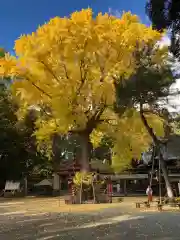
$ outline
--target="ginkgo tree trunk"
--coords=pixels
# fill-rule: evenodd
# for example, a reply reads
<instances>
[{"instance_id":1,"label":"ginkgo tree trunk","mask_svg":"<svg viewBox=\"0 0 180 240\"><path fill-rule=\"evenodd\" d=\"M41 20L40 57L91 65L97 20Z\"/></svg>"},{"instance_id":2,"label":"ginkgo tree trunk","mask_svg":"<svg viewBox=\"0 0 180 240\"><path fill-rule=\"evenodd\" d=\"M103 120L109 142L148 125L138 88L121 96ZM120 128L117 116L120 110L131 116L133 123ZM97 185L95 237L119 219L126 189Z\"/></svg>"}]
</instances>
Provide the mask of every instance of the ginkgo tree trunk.
<instances>
[{"instance_id":1,"label":"ginkgo tree trunk","mask_svg":"<svg viewBox=\"0 0 180 240\"><path fill-rule=\"evenodd\" d=\"M85 133L80 134L81 144L81 162L82 170L86 172L88 172L90 169L91 152L91 147L90 136L89 134L85 132Z\"/></svg>"},{"instance_id":2,"label":"ginkgo tree trunk","mask_svg":"<svg viewBox=\"0 0 180 240\"><path fill-rule=\"evenodd\" d=\"M104 133L109 128L113 127L111 119L114 114L114 104L116 100L116 96L114 82L122 82L118 80L123 77L123 81L127 79L136 71L137 65L136 57L134 54L138 42L140 52L145 44L150 44L154 46L162 37L160 33L145 25L141 24L137 16L130 13L124 13L120 18L107 14L99 13L95 18L91 9L84 9L80 11L72 13L70 17L56 17L38 28L33 34L23 35L15 42L15 57L6 54L0 63L0 74L3 76L10 76L12 80L12 90L17 97L23 109L32 106L39 107L42 113L37 122L37 127L36 136L38 143L49 141L51 135L56 132L60 134L77 134L81 139L82 153L81 159L82 169L89 172L90 152L90 141L93 142L92 137L95 130L102 126Z\"/></svg>"}]
</instances>

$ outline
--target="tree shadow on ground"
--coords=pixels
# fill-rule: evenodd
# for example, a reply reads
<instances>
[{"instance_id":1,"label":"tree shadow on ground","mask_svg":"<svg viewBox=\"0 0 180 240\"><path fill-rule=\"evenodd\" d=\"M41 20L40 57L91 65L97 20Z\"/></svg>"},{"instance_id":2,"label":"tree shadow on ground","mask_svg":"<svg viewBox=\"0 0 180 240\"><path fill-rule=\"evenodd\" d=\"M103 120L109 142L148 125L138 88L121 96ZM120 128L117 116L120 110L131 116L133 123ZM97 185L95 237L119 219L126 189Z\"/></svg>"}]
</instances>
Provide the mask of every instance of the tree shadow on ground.
<instances>
[{"instance_id":1,"label":"tree shadow on ground","mask_svg":"<svg viewBox=\"0 0 180 240\"><path fill-rule=\"evenodd\" d=\"M57 216L54 215L43 217L34 221L30 218L22 224L16 225L16 228L12 228L10 232L5 232L0 235L0 239L7 240L15 239L24 240L61 240L81 240L79 239L88 240L98 239L109 240L146 240L180 240L180 213L174 213L164 212L162 213L144 213L128 215L116 214L104 214L107 216L89 215L81 215L83 214L76 215L72 214Z\"/></svg>"},{"instance_id":2,"label":"tree shadow on ground","mask_svg":"<svg viewBox=\"0 0 180 240\"><path fill-rule=\"evenodd\" d=\"M79 240L80 239L92 240L93 239L114 240L118 239L125 240L136 240L134 239L143 240L147 239L160 240L180 240L180 215L173 213L156 213L154 214L140 214L136 216L130 216L126 215L122 216L103 219L92 223L83 224L74 228L58 229L58 224L52 226L48 233L48 239L61 239L66 240L75 239Z\"/></svg>"}]
</instances>

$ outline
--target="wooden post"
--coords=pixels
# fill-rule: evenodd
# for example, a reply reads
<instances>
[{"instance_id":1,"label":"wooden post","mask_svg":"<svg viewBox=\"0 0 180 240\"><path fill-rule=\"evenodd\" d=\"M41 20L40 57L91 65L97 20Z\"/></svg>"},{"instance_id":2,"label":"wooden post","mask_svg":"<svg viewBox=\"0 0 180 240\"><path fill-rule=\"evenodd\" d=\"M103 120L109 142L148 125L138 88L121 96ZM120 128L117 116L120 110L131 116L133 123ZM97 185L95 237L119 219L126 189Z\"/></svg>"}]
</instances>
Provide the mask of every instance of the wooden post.
<instances>
[{"instance_id":1,"label":"wooden post","mask_svg":"<svg viewBox=\"0 0 180 240\"><path fill-rule=\"evenodd\" d=\"M26 197L28 194L28 190L27 181L27 177L25 175L24 180L24 193Z\"/></svg>"},{"instance_id":2,"label":"wooden post","mask_svg":"<svg viewBox=\"0 0 180 240\"><path fill-rule=\"evenodd\" d=\"M127 194L127 190L126 179L124 179L124 193L125 197Z\"/></svg>"},{"instance_id":3,"label":"wooden post","mask_svg":"<svg viewBox=\"0 0 180 240\"><path fill-rule=\"evenodd\" d=\"M83 178L81 176L81 180L80 191L80 205L82 202L82 184Z\"/></svg>"},{"instance_id":4,"label":"wooden post","mask_svg":"<svg viewBox=\"0 0 180 240\"><path fill-rule=\"evenodd\" d=\"M92 184L93 194L93 198L95 204L96 202L96 198L94 185L94 181L92 179Z\"/></svg>"},{"instance_id":5,"label":"wooden post","mask_svg":"<svg viewBox=\"0 0 180 240\"><path fill-rule=\"evenodd\" d=\"M59 207L60 205L61 195L60 197L61 193L61 180L59 175Z\"/></svg>"},{"instance_id":6,"label":"wooden post","mask_svg":"<svg viewBox=\"0 0 180 240\"><path fill-rule=\"evenodd\" d=\"M120 193L121 195L121 190L122 182L120 178L119 182L120 186Z\"/></svg>"}]
</instances>

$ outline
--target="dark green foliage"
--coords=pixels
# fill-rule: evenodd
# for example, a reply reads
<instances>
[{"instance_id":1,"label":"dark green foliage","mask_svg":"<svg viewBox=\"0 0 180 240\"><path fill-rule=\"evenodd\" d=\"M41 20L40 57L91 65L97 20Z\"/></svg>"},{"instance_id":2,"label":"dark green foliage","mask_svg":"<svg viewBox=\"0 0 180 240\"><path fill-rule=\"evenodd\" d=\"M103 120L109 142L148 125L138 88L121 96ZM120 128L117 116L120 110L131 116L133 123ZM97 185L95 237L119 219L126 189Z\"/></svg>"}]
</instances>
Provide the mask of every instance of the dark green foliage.
<instances>
[{"instance_id":1,"label":"dark green foliage","mask_svg":"<svg viewBox=\"0 0 180 240\"><path fill-rule=\"evenodd\" d=\"M55 134L53 137L52 152L53 150L53 161L57 162L55 163L60 163L61 160L67 159L72 160L79 157L80 155L81 148L80 145L80 140L78 136L79 135L73 134L65 135L61 135Z\"/></svg>"},{"instance_id":2,"label":"dark green foliage","mask_svg":"<svg viewBox=\"0 0 180 240\"><path fill-rule=\"evenodd\" d=\"M5 49L0 47L0 58L5 56L6 51L4 50Z\"/></svg>"},{"instance_id":3,"label":"dark green foliage","mask_svg":"<svg viewBox=\"0 0 180 240\"><path fill-rule=\"evenodd\" d=\"M147 14L152 22L154 28L158 30L169 29L171 33L171 52L178 58L180 58L180 35L179 37L180 29L180 0L149 0L146 6L146 10Z\"/></svg>"},{"instance_id":4,"label":"dark green foliage","mask_svg":"<svg viewBox=\"0 0 180 240\"><path fill-rule=\"evenodd\" d=\"M23 121L19 122L16 116L16 112L18 107L4 83L0 85L0 139L0 182L4 182L5 180L9 180L22 179L23 176L31 174L34 170L34 168L39 166L42 172L42 166L47 165L47 159L39 153L37 152L35 139L32 135L34 131L35 127L35 115L31 110Z\"/></svg>"},{"instance_id":5,"label":"dark green foliage","mask_svg":"<svg viewBox=\"0 0 180 240\"><path fill-rule=\"evenodd\" d=\"M106 135L102 138L100 145L98 146L100 147L95 148L93 151L93 158L101 160L109 160L111 163L112 153L112 149L114 144L113 143L113 139Z\"/></svg>"},{"instance_id":6,"label":"dark green foliage","mask_svg":"<svg viewBox=\"0 0 180 240\"><path fill-rule=\"evenodd\" d=\"M53 140L53 162L58 163L65 159L68 160L79 160L81 156L81 150L80 139L78 135L76 134L72 134L61 136L63 135L59 135L55 134ZM105 160L103 159L111 160L111 150L113 146L113 139L107 136L104 136L101 141L100 145L96 148L91 147L91 158L92 158L100 160Z\"/></svg>"},{"instance_id":7,"label":"dark green foliage","mask_svg":"<svg viewBox=\"0 0 180 240\"><path fill-rule=\"evenodd\" d=\"M150 105L156 104L157 100L166 98L169 94L169 87L175 82L175 78L171 69L171 62L167 63L159 67L158 65L153 63L152 59L154 55L158 49L153 48L150 46L146 46L142 52L137 51L137 57L136 55L137 63L137 69L135 73L128 79L120 79L119 84L118 81L115 85L117 97L117 102L115 107L117 111L121 114L125 109L137 106L141 103L144 104L146 103Z\"/></svg>"}]
</instances>

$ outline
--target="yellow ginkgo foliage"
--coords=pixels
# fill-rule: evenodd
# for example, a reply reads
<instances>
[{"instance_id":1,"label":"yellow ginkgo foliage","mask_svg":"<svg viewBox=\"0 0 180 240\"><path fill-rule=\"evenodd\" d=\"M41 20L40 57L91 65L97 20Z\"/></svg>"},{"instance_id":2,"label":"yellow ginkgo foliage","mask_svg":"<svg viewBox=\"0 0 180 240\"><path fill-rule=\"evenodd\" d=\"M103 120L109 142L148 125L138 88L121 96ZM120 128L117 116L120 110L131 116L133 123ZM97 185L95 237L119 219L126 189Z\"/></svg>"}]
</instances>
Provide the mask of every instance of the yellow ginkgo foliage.
<instances>
[{"instance_id":1,"label":"yellow ginkgo foliage","mask_svg":"<svg viewBox=\"0 0 180 240\"><path fill-rule=\"evenodd\" d=\"M87 149L91 133L102 123L107 121L113 113L112 109L115 99L115 95L114 82L119 80L122 75L124 80L136 71L136 65L135 52L138 44L138 52L147 44L155 45L162 37L160 33L145 25L141 24L137 16L130 13L124 13L121 18L100 13L95 18L91 9L84 9L80 11L72 13L70 17L56 17L52 19L47 23L39 27L36 31L31 34L21 36L15 43L16 58L6 55L5 58L0 60L0 72L1 76L11 76L13 79L12 89L19 98L22 106L39 106L43 111L45 116L38 121L38 130L36 136L40 141L55 132L63 133L74 132L82 136L85 139L82 141L83 147ZM88 154L83 151L82 162L83 166L87 169Z\"/></svg>"},{"instance_id":2,"label":"yellow ginkgo foliage","mask_svg":"<svg viewBox=\"0 0 180 240\"><path fill-rule=\"evenodd\" d=\"M81 184L89 185L88 186L93 184L94 179L93 177L93 173L89 172L88 173L80 172L76 172L76 173L73 179L73 184L74 182L75 186L79 186L80 188Z\"/></svg>"},{"instance_id":3,"label":"yellow ginkgo foliage","mask_svg":"<svg viewBox=\"0 0 180 240\"><path fill-rule=\"evenodd\" d=\"M115 143L113 151L112 165L116 172L122 171L124 169L130 167L132 158L140 159L143 152L148 150L152 143L152 139L147 130L143 124L138 111L134 110L128 110L132 112L130 116L127 112L126 112L118 122L116 132L113 132L113 136L115 137ZM149 113L151 114L144 114L150 127L152 127L157 137L164 137L163 119L156 115Z\"/></svg>"}]
</instances>

